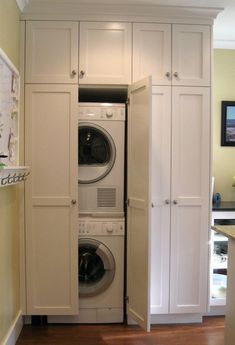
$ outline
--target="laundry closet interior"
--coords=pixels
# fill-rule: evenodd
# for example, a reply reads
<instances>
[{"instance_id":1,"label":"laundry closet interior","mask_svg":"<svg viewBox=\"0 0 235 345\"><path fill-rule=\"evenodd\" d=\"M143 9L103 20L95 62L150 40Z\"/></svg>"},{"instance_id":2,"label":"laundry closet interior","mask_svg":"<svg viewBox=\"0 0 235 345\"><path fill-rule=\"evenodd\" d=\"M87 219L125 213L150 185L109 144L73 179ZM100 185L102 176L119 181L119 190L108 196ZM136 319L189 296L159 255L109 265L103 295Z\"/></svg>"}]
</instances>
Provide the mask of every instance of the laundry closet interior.
<instances>
[{"instance_id":1,"label":"laundry closet interior","mask_svg":"<svg viewBox=\"0 0 235 345\"><path fill-rule=\"evenodd\" d=\"M25 165L30 166L30 175L25 184L25 239L22 243L23 263L21 267L22 300L25 316L47 316L47 322L84 323L136 322L148 331L151 323L188 322L200 322L209 311L209 261L211 170L211 85L212 24L219 10L214 8L200 9L184 7L156 7L98 5L94 6L74 4L64 7L60 3L56 8L49 2L41 12L33 2L21 17L21 111L24 120L25 142Z\"/></svg>"}]
</instances>

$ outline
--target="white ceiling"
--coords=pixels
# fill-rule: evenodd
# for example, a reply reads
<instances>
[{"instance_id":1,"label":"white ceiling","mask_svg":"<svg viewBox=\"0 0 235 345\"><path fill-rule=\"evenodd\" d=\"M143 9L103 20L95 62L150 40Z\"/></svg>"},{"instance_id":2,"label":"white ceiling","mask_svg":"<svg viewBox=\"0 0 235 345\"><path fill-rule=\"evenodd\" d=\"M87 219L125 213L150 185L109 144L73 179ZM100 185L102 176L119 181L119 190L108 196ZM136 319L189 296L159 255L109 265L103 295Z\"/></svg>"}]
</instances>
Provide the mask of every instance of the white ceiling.
<instances>
[{"instance_id":1,"label":"white ceiling","mask_svg":"<svg viewBox=\"0 0 235 345\"><path fill-rule=\"evenodd\" d=\"M125 4L148 5L181 6L204 7L221 7L225 9L218 16L215 21L214 28L214 48L222 48L235 49L235 0L176 0L69 0L68 3L76 2L80 3L109 4ZM39 0L23 0L26 2L36 2Z\"/></svg>"}]
</instances>

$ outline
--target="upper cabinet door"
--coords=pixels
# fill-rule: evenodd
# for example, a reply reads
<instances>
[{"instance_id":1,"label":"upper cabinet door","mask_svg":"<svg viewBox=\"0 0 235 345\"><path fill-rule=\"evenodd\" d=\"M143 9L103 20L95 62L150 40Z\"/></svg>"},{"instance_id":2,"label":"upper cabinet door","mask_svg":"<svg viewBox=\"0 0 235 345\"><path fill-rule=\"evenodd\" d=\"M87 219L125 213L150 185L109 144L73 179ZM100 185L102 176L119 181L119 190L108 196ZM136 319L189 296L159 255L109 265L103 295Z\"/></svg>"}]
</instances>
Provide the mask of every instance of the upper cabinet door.
<instances>
[{"instance_id":1,"label":"upper cabinet door","mask_svg":"<svg viewBox=\"0 0 235 345\"><path fill-rule=\"evenodd\" d=\"M85 22L80 24L80 42L79 65L79 84L130 84L131 80L131 24L127 23L97 22Z\"/></svg>"},{"instance_id":2,"label":"upper cabinet door","mask_svg":"<svg viewBox=\"0 0 235 345\"><path fill-rule=\"evenodd\" d=\"M127 307L128 316L136 321L142 327L146 330L150 330L150 226L150 181L151 169L150 165L151 127L151 79L148 78L136 83L129 88L129 93L130 103L128 113L128 205L127 220L128 224L127 257L127 293L129 297L129 301Z\"/></svg>"},{"instance_id":3,"label":"upper cabinet door","mask_svg":"<svg viewBox=\"0 0 235 345\"><path fill-rule=\"evenodd\" d=\"M193 86L210 86L210 76L211 72L210 67L210 56L211 48L210 39L210 27L202 25L173 25L172 36L172 85Z\"/></svg>"},{"instance_id":4,"label":"upper cabinet door","mask_svg":"<svg viewBox=\"0 0 235 345\"><path fill-rule=\"evenodd\" d=\"M63 83L76 84L78 80L78 23L74 22L46 21L27 21L26 28L26 83Z\"/></svg>"},{"instance_id":5,"label":"upper cabinet door","mask_svg":"<svg viewBox=\"0 0 235 345\"><path fill-rule=\"evenodd\" d=\"M143 23L133 24L133 81L137 81L147 75L152 75L153 85L171 85L171 24L159 24Z\"/></svg>"}]
</instances>

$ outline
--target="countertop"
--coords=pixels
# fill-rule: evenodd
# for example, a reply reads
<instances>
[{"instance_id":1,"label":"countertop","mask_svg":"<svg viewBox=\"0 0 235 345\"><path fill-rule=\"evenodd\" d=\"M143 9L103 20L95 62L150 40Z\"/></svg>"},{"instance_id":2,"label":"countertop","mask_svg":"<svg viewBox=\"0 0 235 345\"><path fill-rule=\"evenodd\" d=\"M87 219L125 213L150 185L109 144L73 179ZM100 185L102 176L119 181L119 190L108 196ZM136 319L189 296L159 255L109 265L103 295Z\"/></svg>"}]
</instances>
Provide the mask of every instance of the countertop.
<instances>
[{"instance_id":1,"label":"countertop","mask_svg":"<svg viewBox=\"0 0 235 345\"><path fill-rule=\"evenodd\" d=\"M230 239L235 240L235 225L214 225L216 226L212 226L212 229L222 234Z\"/></svg>"}]
</instances>

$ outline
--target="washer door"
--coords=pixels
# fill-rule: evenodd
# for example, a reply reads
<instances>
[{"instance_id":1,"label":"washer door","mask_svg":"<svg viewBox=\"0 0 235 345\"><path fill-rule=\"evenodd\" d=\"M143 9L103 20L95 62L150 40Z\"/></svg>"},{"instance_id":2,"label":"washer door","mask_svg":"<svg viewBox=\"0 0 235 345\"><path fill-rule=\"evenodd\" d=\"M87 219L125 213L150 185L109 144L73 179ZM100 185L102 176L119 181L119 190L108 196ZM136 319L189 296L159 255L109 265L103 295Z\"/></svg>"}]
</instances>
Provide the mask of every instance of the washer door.
<instances>
[{"instance_id":1,"label":"washer door","mask_svg":"<svg viewBox=\"0 0 235 345\"><path fill-rule=\"evenodd\" d=\"M109 173L113 166L115 161L116 154L115 145L112 138L107 131L103 128L97 125L90 123L80 122L78 130L78 155L79 177L79 183L91 183L99 181L103 178Z\"/></svg>"},{"instance_id":2,"label":"washer door","mask_svg":"<svg viewBox=\"0 0 235 345\"><path fill-rule=\"evenodd\" d=\"M79 259L79 295L82 297L88 297L95 296L103 292L109 287L113 280L115 273L115 261L113 256L109 249L101 242L97 240L85 238L81 238L83 239L79 239L79 251L78 255Z\"/></svg>"}]
</instances>

